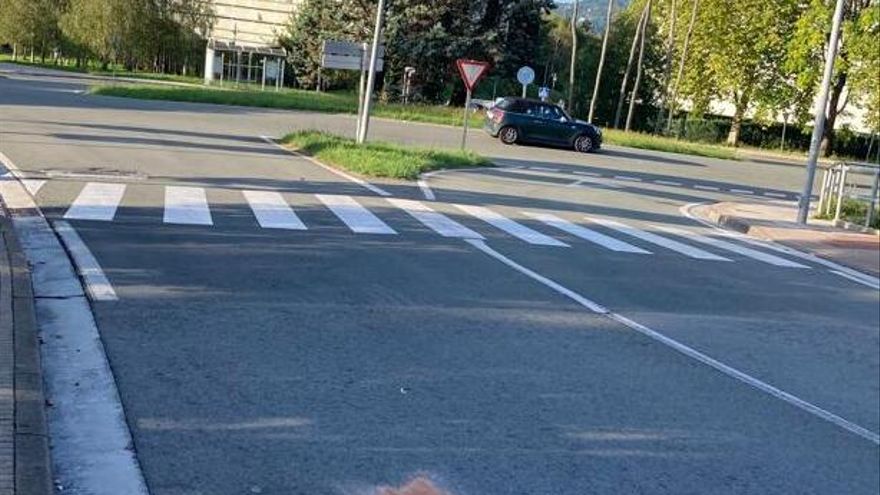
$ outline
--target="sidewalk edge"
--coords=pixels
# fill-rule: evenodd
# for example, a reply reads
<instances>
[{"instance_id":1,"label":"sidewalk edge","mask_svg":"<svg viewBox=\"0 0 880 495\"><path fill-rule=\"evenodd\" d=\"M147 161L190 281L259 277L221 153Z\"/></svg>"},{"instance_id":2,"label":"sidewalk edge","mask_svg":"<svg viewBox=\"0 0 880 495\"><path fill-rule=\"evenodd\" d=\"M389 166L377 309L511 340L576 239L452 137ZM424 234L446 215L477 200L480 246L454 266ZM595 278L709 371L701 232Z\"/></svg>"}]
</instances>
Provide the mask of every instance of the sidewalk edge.
<instances>
[{"instance_id":1,"label":"sidewalk edge","mask_svg":"<svg viewBox=\"0 0 880 495\"><path fill-rule=\"evenodd\" d=\"M15 430L14 439L15 461L15 492L30 495L49 495L53 493L51 462L40 353L29 267L9 217L0 215L0 222L3 226L2 233L6 247L12 275L12 285L14 358Z\"/></svg>"}]
</instances>

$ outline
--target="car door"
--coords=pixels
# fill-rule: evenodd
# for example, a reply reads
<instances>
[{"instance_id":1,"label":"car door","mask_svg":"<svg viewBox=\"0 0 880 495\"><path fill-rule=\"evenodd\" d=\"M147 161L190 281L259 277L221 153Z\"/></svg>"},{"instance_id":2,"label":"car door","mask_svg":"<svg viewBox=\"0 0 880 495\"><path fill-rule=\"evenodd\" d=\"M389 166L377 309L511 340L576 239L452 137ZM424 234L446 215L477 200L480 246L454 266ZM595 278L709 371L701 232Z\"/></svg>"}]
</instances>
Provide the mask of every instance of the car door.
<instances>
[{"instance_id":1,"label":"car door","mask_svg":"<svg viewBox=\"0 0 880 495\"><path fill-rule=\"evenodd\" d=\"M540 140L548 144L561 145L568 144L571 131L569 128L571 124L565 115L557 106L550 104L543 103L539 104L541 120L540 131Z\"/></svg>"},{"instance_id":2,"label":"car door","mask_svg":"<svg viewBox=\"0 0 880 495\"><path fill-rule=\"evenodd\" d=\"M539 104L527 101L520 102L521 107L520 112L520 130L524 139L533 142L545 142L546 136L545 121L541 114L542 109Z\"/></svg>"}]
</instances>

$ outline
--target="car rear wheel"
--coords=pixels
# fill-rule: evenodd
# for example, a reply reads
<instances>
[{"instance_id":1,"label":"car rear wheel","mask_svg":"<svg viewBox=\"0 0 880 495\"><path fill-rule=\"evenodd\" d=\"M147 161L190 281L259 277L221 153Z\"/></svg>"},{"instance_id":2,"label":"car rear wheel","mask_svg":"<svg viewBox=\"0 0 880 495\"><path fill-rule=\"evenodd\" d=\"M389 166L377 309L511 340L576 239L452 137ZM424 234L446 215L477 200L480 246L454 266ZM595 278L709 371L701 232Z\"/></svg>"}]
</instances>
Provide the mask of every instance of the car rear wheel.
<instances>
[{"instance_id":1,"label":"car rear wheel","mask_svg":"<svg viewBox=\"0 0 880 495\"><path fill-rule=\"evenodd\" d=\"M586 153L593 151L593 141L589 136L585 135L581 135L576 138L574 142L574 149L579 152Z\"/></svg>"},{"instance_id":2,"label":"car rear wheel","mask_svg":"<svg viewBox=\"0 0 880 495\"><path fill-rule=\"evenodd\" d=\"M510 145L515 143L519 138L518 132L516 128L508 126L503 128L499 132L499 138L502 143Z\"/></svg>"}]
</instances>

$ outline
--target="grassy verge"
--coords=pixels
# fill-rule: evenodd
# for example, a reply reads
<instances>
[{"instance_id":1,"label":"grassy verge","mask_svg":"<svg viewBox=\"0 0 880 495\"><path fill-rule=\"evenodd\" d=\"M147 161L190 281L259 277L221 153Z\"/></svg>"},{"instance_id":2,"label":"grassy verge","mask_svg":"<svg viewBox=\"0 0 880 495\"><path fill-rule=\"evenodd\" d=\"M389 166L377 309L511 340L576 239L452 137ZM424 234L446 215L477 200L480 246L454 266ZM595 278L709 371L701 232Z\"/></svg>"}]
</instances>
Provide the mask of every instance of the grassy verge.
<instances>
[{"instance_id":1,"label":"grassy verge","mask_svg":"<svg viewBox=\"0 0 880 495\"><path fill-rule=\"evenodd\" d=\"M659 151L734 160L738 159L736 150L725 146L689 142L670 138L638 133L629 133L613 129L608 129L603 131L604 142L608 144Z\"/></svg>"},{"instance_id":2,"label":"grassy verge","mask_svg":"<svg viewBox=\"0 0 880 495\"><path fill-rule=\"evenodd\" d=\"M372 142L359 146L353 140L315 131L300 131L285 136L281 142L300 151L311 155L328 164L366 176L383 177L414 180L422 173L433 170L485 166L492 166L489 161L471 152L461 151L434 150L379 142Z\"/></svg>"},{"instance_id":3,"label":"grassy verge","mask_svg":"<svg viewBox=\"0 0 880 495\"><path fill-rule=\"evenodd\" d=\"M841 219L859 225L863 225L867 214L868 206L867 201L863 201L851 198L845 198L841 206ZM828 214L815 215L814 218L828 220L832 220L836 211L837 200L832 199ZM871 228L880 229L880 212L875 211L869 225Z\"/></svg>"},{"instance_id":4,"label":"grassy verge","mask_svg":"<svg viewBox=\"0 0 880 495\"><path fill-rule=\"evenodd\" d=\"M116 67L105 69L101 69L95 66L77 67L72 63L68 61L64 61L58 64L52 63L43 63L38 61L30 62L28 58L19 57L17 60L13 61L11 56L7 54L0 54L0 62L5 62L12 63L23 66L34 67L84 74L98 75L116 77L125 77L163 81L182 82L196 84L203 82L200 77L148 72L132 71L125 70L120 67Z\"/></svg>"}]
</instances>

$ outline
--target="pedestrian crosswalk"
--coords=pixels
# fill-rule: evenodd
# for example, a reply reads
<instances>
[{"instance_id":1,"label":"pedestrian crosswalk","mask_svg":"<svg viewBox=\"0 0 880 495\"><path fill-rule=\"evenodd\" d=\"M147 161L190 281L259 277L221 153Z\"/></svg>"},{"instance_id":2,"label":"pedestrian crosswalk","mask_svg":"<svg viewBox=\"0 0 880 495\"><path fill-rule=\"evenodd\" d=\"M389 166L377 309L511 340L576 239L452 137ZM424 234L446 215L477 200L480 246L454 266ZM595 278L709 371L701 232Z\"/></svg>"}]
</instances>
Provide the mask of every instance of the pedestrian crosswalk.
<instances>
[{"instance_id":1,"label":"pedestrian crosswalk","mask_svg":"<svg viewBox=\"0 0 880 495\"><path fill-rule=\"evenodd\" d=\"M728 262L744 259L784 268L809 268L802 263L725 238L667 225L633 225L616 220L588 217L572 212L512 211L509 207L466 204L427 203L417 200L390 197L380 198L359 198L337 194L291 195L279 191L246 189L223 192L239 196L238 204L246 205L259 228L298 231L320 228L306 212L317 207L332 214L327 220L333 218L353 234L379 234L392 236L414 230L424 230L443 237L466 239L508 239L531 245L553 248L572 248L581 245L626 255L675 255L701 261ZM116 220L129 189L144 186L109 182L88 182L68 196L72 198L62 215L65 219L110 222ZM214 219L206 188L191 186L163 186L162 223L183 225L214 226ZM47 189L46 181L30 180L27 190L35 195ZM408 216L417 221L405 225ZM394 215L398 210L406 215Z\"/></svg>"}]
</instances>

